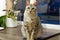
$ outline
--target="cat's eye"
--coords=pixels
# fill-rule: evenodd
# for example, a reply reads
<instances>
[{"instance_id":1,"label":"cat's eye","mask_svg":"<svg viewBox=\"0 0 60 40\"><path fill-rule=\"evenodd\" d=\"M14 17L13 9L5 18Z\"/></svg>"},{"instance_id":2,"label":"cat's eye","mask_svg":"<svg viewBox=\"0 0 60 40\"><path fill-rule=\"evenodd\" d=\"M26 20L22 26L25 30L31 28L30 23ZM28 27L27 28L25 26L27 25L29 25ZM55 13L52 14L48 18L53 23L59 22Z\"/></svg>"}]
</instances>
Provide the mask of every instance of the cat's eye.
<instances>
[{"instance_id":1,"label":"cat's eye","mask_svg":"<svg viewBox=\"0 0 60 40\"><path fill-rule=\"evenodd\" d=\"M34 9L33 7L32 9Z\"/></svg>"},{"instance_id":2,"label":"cat's eye","mask_svg":"<svg viewBox=\"0 0 60 40\"><path fill-rule=\"evenodd\" d=\"M30 7L27 8L30 9Z\"/></svg>"}]
</instances>

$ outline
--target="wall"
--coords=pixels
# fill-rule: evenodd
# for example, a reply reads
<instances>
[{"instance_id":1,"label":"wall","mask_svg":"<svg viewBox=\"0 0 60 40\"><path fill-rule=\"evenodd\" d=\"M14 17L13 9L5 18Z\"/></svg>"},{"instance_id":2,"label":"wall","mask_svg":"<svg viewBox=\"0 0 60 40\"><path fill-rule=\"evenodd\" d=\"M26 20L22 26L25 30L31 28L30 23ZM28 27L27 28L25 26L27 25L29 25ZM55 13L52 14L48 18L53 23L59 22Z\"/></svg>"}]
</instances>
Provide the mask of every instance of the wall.
<instances>
[{"instance_id":1,"label":"wall","mask_svg":"<svg viewBox=\"0 0 60 40\"><path fill-rule=\"evenodd\" d=\"M6 0L0 0L0 16L2 16L6 14L6 12L2 10L6 9Z\"/></svg>"}]
</instances>

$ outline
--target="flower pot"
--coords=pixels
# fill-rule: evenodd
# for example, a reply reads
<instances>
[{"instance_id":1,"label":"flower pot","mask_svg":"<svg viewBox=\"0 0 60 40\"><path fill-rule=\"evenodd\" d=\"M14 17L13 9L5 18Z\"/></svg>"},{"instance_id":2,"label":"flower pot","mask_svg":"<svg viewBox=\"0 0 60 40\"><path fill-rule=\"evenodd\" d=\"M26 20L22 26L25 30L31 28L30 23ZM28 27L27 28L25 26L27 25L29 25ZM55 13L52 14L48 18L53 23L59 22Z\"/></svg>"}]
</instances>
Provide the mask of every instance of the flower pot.
<instances>
[{"instance_id":1,"label":"flower pot","mask_svg":"<svg viewBox=\"0 0 60 40\"><path fill-rule=\"evenodd\" d=\"M16 27L17 25L16 20L10 19L12 18L7 18L6 25L8 27Z\"/></svg>"}]
</instances>

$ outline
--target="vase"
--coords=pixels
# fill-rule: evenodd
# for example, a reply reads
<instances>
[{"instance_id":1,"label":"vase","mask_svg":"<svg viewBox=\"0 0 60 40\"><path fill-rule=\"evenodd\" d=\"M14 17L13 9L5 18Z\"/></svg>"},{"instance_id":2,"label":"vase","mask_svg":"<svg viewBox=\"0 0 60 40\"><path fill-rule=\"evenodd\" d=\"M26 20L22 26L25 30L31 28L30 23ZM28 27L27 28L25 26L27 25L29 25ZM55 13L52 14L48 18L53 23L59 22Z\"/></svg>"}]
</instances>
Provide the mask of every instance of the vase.
<instances>
[{"instance_id":1,"label":"vase","mask_svg":"<svg viewBox=\"0 0 60 40\"><path fill-rule=\"evenodd\" d=\"M6 22L6 26L9 27L16 27L17 25L17 21L10 18L7 18Z\"/></svg>"}]
</instances>

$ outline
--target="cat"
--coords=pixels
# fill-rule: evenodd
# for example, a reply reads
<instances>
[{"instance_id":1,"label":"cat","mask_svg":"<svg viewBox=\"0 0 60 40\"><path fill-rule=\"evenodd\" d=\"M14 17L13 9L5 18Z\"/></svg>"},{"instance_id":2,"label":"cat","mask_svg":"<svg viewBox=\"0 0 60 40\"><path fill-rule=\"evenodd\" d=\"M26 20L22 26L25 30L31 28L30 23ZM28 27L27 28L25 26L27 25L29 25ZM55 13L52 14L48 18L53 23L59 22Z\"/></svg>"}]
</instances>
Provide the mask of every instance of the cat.
<instances>
[{"instance_id":1,"label":"cat","mask_svg":"<svg viewBox=\"0 0 60 40\"><path fill-rule=\"evenodd\" d=\"M42 33L42 28L40 20L37 14L37 9L35 5L30 4L27 6L26 7L24 14L24 23L21 29L22 34L24 38L27 38L27 40L32 40L36 39L40 37Z\"/></svg>"}]
</instances>

